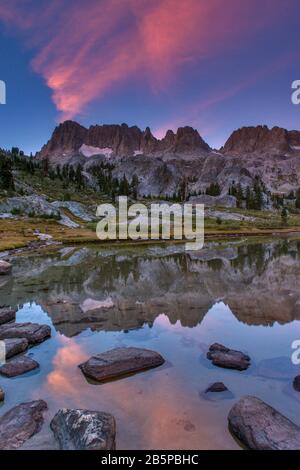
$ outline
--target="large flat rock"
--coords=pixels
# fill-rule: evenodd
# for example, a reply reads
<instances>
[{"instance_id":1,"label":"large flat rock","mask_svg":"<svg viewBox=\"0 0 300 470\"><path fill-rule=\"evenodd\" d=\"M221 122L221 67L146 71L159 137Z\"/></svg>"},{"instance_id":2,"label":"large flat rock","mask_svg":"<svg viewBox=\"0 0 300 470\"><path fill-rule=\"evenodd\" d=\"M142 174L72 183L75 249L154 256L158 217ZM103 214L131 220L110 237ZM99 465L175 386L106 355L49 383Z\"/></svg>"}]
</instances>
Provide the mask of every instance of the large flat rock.
<instances>
[{"instance_id":1,"label":"large flat rock","mask_svg":"<svg viewBox=\"0 0 300 470\"><path fill-rule=\"evenodd\" d=\"M20 356L7 362L1 366L0 367L0 374L5 376L8 377L13 377L18 376L33 370L39 367L39 363L27 356Z\"/></svg>"},{"instance_id":2,"label":"large flat rock","mask_svg":"<svg viewBox=\"0 0 300 470\"><path fill-rule=\"evenodd\" d=\"M5 346L6 359L10 359L10 358L27 350L29 345L28 340L25 338L10 338L4 340Z\"/></svg>"},{"instance_id":3,"label":"large flat rock","mask_svg":"<svg viewBox=\"0 0 300 470\"><path fill-rule=\"evenodd\" d=\"M93 356L86 362L78 366L86 376L100 382L119 378L123 376L159 366L164 363L164 359L159 353L150 350L131 347L126 348L118 348Z\"/></svg>"},{"instance_id":4,"label":"large flat rock","mask_svg":"<svg viewBox=\"0 0 300 470\"><path fill-rule=\"evenodd\" d=\"M0 275L7 275L11 273L12 269L12 265L9 263L3 260L0 260Z\"/></svg>"},{"instance_id":5,"label":"large flat rock","mask_svg":"<svg viewBox=\"0 0 300 470\"><path fill-rule=\"evenodd\" d=\"M16 317L16 311L8 307L2 307L4 308L0 308L0 325L5 324L5 323L15 321Z\"/></svg>"},{"instance_id":6,"label":"large flat rock","mask_svg":"<svg viewBox=\"0 0 300 470\"><path fill-rule=\"evenodd\" d=\"M50 424L50 426L59 445L61 450L114 450L115 446L116 424L113 416L104 412L73 409L61 409L54 417Z\"/></svg>"},{"instance_id":7,"label":"large flat rock","mask_svg":"<svg viewBox=\"0 0 300 470\"><path fill-rule=\"evenodd\" d=\"M0 450L13 450L18 448L26 441L35 434L39 432L43 423L43 411L47 409L47 404L42 400L38 400L33 402L23 403L11 409L0 418Z\"/></svg>"},{"instance_id":8,"label":"large flat rock","mask_svg":"<svg viewBox=\"0 0 300 470\"><path fill-rule=\"evenodd\" d=\"M212 361L213 364L219 367L240 370L244 370L248 368L250 364L250 357L243 353L239 351L232 350L220 344L216 343L211 345L207 354L207 358Z\"/></svg>"},{"instance_id":9,"label":"large flat rock","mask_svg":"<svg viewBox=\"0 0 300 470\"><path fill-rule=\"evenodd\" d=\"M17 338L26 338L31 345L40 343L48 339L51 335L51 329L48 325L44 325L32 323L11 323L0 326L0 339Z\"/></svg>"},{"instance_id":10,"label":"large flat rock","mask_svg":"<svg viewBox=\"0 0 300 470\"><path fill-rule=\"evenodd\" d=\"M244 396L232 408L228 416L229 427L233 434L250 449L259 450L300 450L300 428L287 418L270 406L258 398L251 396Z\"/></svg>"}]
</instances>

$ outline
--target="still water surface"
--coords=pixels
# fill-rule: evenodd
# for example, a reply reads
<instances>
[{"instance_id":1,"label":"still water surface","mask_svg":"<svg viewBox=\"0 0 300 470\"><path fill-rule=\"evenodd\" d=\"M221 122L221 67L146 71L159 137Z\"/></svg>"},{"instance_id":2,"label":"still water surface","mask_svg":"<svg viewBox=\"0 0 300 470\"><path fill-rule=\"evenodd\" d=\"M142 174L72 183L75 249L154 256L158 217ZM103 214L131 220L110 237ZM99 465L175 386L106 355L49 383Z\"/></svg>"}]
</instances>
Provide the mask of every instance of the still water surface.
<instances>
[{"instance_id":1,"label":"still water surface","mask_svg":"<svg viewBox=\"0 0 300 470\"><path fill-rule=\"evenodd\" d=\"M39 370L14 379L1 378L0 383L6 392L6 401L0 408L0 414L18 403L42 398L47 401L49 408L42 431L25 444L25 448L57 448L48 423L60 407L86 408L113 413L117 422L117 449L241 449L227 429L227 414L235 402L244 394L256 395L275 407L300 425L300 394L293 390L292 378L300 373L300 367L291 363L291 343L300 338L300 239L285 239L275 241L255 242L211 243L198 253L184 251L184 246L123 248L67 247L49 255L33 255L15 258L12 278L0 280L0 303L18 307L17 320L50 324L53 338L28 351L30 355L41 364ZM92 355L119 346L145 347L160 352L167 361L162 367L105 384L96 385L87 381L77 366ZM248 353L253 362L246 372L230 371L213 366L206 358L208 348L214 341ZM214 381L223 381L230 392L205 395L204 390Z\"/></svg>"}]
</instances>

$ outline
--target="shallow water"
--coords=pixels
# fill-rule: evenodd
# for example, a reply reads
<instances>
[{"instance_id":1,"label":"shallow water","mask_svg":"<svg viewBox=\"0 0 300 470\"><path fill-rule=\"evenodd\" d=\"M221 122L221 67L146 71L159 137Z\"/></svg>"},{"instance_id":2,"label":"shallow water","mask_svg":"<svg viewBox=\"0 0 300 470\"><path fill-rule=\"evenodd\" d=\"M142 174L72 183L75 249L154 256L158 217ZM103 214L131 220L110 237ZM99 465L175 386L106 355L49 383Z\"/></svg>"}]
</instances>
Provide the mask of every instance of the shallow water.
<instances>
[{"instance_id":1,"label":"shallow water","mask_svg":"<svg viewBox=\"0 0 300 470\"><path fill-rule=\"evenodd\" d=\"M6 399L0 410L1 414L18 403L41 398L47 401L49 408L42 431L25 444L24 448L56 448L48 423L60 407L86 408L113 413L117 422L117 449L241 449L226 427L228 411L241 395L250 394L260 397L300 425L299 394L292 389L293 376L300 374L300 367L291 364L292 342L300 338L300 241L286 239L261 243L256 242L212 243L199 252L184 252L184 246L122 248L68 247L50 255L34 255L15 258L13 276L0 280L0 303L18 307L17 321L32 321L52 325L52 338L28 352L41 365L39 370L14 379L0 378L0 383L6 392ZM95 385L87 381L77 366L93 354L116 347L129 345L154 349L164 356L166 363L161 367L105 384ZM215 367L206 358L207 349L214 341L248 353L253 361L246 372L231 371ZM230 391L225 393L205 394L204 390L214 381L223 381Z\"/></svg>"}]
</instances>

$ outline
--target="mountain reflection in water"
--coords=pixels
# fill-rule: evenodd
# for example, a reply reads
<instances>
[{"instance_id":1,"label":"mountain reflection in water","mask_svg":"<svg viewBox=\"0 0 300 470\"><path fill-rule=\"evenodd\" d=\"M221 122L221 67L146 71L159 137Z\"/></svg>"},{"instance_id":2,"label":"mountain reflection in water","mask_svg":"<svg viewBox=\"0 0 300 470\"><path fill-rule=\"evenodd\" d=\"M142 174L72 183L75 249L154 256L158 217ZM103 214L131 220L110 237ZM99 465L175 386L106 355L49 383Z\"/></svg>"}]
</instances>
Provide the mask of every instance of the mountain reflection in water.
<instances>
[{"instance_id":1,"label":"mountain reflection in water","mask_svg":"<svg viewBox=\"0 0 300 470\"><path fill-rule=\"evenodd\" d=\"M238 320L250 325L271 325L277 322L283 324L300 318L300 262L300 241L281 240L277 242L221 245L212 244L198 252L186 252L179 247L124 249L65 248L50 256L33 256L15 259L13 279L1 288L2 303L14 306L34 301L47 312L57 330L70 338L88 328L94 330L117 331L139 328L145 324L152 325L158 315L165 313L173 325L179 320L182 326L194 327L201 322L208 311L215 303L221 300L227 305Z\"/></svg>"}]
</instances>

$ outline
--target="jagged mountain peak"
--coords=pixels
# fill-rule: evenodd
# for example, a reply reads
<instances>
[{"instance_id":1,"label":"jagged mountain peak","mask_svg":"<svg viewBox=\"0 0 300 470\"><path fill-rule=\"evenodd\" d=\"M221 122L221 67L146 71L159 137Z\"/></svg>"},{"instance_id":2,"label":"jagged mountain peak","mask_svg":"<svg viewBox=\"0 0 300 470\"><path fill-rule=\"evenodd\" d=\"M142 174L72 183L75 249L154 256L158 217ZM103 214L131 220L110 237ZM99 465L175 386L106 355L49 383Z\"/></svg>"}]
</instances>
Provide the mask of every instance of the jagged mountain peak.
<instances>
[{"instance_id":1,"label":"jagged mountain peak","mask_svg":"<svg viewBox=\"0 0 300 470\"><path fill-rule=\"evenodd\" d=\"M221 150L225 153L242 154L260 154L264 153L274 155L284 155L289 152L293 151L293 147L298 144L300 145L300 131L289 131L283 128L277 126L270 128L265 125L257 125L259 126L242 127L233 132Z\"/></svg>"},{"instance_id":2,"label":"jagged mountain peak","mask_svg":"<svg viewBox=\"0 0 300 470\"><path fill-rule=\"evenodd\" d=\"M51 138L48 142L37 155L38 159L48 158L56 163L65 163L75 154L80 152L81 146L94 147L98 153L104 152L109 152L117 156L126 156L142 154L147 155L170 153L179 154L192 153L196 155L201 153L210 151L208 144L202 139L197 130L187 126L181 127L177 130L176 134L172 131L168 131L163 139L159 140L152 133L149 126L143 131L136 126L129 127L126 123L120 124L91 125L88 129L74 121L66 121L58 126L54 131Z\"/></svg>"}]
</instances>

